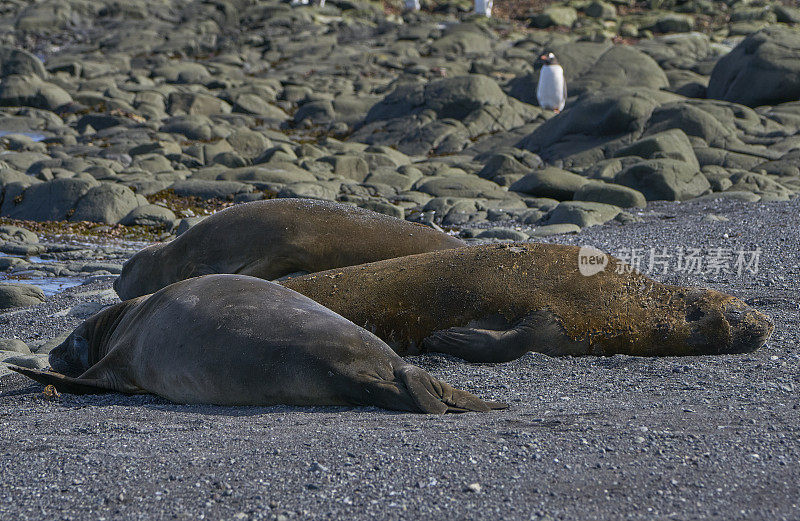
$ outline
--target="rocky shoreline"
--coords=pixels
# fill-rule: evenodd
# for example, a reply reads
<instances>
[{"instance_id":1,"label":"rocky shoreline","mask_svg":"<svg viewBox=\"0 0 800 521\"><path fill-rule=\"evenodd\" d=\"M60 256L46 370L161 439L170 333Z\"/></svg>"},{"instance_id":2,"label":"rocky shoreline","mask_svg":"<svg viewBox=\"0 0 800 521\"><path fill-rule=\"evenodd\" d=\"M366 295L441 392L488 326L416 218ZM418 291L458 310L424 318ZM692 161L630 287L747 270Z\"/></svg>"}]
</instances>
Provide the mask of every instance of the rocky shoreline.
<instances>
[{"instance_id":1,"label":"rocky shoreline","mask_svg":"<svg viewBox=\"0 0 800 521\"><path fill-rule=\"evenodd\" d=\"M400 2L328 1L323 8L260 0L48 0L6 3L0 10L0 262L0 483L0 519L330 519L437 519L444 516L477 519L795 519L800 462L797 424L800 173L800 12L794 1L496 1L491 19L473 15L470 1L422 2L422 11L404 14ZM110 286L125 260L146 244L172 239L215 211L238 203L276 197L303 197L343 202L444 229L472 243L531 240L594 246L640 266L661 282L711 287L736 295L775 319L775 333L767 346L747 356L672 358L551 358L530 354L510 364L472 365L444 356L414 357L413 363L458 387L512 404L508 412L429 418L362 408L233 408L173 405L152 396L63 396L53 401L1 362L45 368L49 351L87 316L118 300ZM537 106L538 55L553 51L565 70L569 99L559 116ZM687 269L685 254L693 254L706 269Z\"/></svg>"},{"instance_id":2,"label":"rocky shoreline","mask_svg":"<svg viewBox=\"0 0 800 521\"><path fill-rule=\"evenodd\" d=\"M440 4L402 15L390 4L329 1L324 8L294 7L281 2L176 0L164 3L52 2L10 8L0 16L5 31L0 52L0 169L0 216L19 220L86 222L154 227L168 233L197 222L194 208L173 204L175 199L191 199L196 205L227 204L273 197L309 197L346 202L407 219L429 221L487 238L528 239L627 218L627 210L654 200L683 200L707 196L757 201L788 200L800 187L798 160L800 31L795 27L800 10L784 4L760 7L720 2L595 2L543 3L519 13L524 4L497 3L502 18L471 17L462 3ZM569 100L559 117L536 106L537 56L552 49L565 69ZM492 226L502 220L514 220L515 226Z\"/></svg>"}]
</instances>

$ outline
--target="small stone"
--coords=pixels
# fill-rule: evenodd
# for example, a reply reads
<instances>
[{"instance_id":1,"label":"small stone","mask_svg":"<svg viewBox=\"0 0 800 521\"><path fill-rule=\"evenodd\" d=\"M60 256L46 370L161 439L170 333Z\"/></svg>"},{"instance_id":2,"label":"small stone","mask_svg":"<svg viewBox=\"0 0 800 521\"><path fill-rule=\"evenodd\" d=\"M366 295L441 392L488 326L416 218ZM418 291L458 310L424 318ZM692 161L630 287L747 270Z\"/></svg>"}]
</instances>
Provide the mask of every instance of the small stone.
<instances>
[{"instance_id":1,"label":"small stone","mask_svg":"<svg viewBox=\"0 0 800 521\"><path fill-rule=\"evenodd\" d=\"M328 472L329 468L322 465L317 462L312 462L312 463L309 468L309 471L314 472Z\"/></svg>"},{"instance_id":2,"label":"small stone","mask_svg":"<svg viewBox=\"0 0 800 521\"><path fill-rule=\"evenodd\" d=\"M476 493L480 493L482 488L480 484L478 482L467 485L465 491Z\"/></svg>"},{"instance_id":3,"label":"small stone","mask_svg":"<svg viewBox=\"0 0 800 521\"><path fill-rule=\"evenodd\" d=\"M640 444L645 443L646 439L645 438L641 436L638 436L634 438L634 442L638 444Z\"/></svg>"}]
</instances>

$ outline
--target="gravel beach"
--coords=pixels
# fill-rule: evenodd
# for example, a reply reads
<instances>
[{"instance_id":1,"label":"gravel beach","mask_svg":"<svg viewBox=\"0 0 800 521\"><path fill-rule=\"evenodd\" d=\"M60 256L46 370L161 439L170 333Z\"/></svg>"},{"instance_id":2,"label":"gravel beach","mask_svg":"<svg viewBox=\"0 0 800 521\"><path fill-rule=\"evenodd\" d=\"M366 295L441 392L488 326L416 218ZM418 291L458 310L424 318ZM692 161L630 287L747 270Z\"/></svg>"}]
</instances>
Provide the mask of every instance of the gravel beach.
<instances>
[{"instance_id":1,"label":"gravel beach","mask_svg":"<svg viewBox=\"0 0 800 521\"><path fill-rule=\"evenodd\" d=\"M553 242L589 244L615 254L634 247L761 250L757 274L656 274L658 280L714 287L741 297L774 319L776 326L771 342L755 353L735 356L671 358L598 357L556 358L530 354L508 364L474 365L443 356L414 356L411 361L453 385L512 405L507 411L434 417L390 412L372 408L222 407L175 405L152 396L63 396L51 401L42 396L42 388L15 374L0 378L0 423L2 454L0 517L7 519L500 519L796 519L800 494L800 424L798 332L798 200L759 204L724 201L654 203L640 213L641 222L592 227L579 235L554 236ZM27 341L50 337L81 322L68 311L90 303L113 301L109 279L67 289L35 307L0 317L2 330Z\"/></svg>"},{"instance_id":2,"label":"gravel beach","mask_svg":"<svg viewBox=\"0 0 800 521\"><path fill-rule=\"evenodd\" d=\"M492 18L476 15L471 0L421 1L421 10L405 11L399 0L330 0L323 6L273 0L13 0L0 9L0 520L227 519L233 520L382 519L593 520L644 519L797 520L800 516L800 329L800 11L796 1L696 0L496 0ZM47 368L49 351L86 318L119 299L111 287L124 262L147 244L173 239L217 211L238 204L277 198L304 198L346 204L442 229L472 244L499 241L537 241L591 246L618 257L664 283L709 287L735 295L774 320L775 330L767 346L745 355L671 358L525 356L508 364L480 365L441 355L409 357L410 361L454 386L511 405L506 411L437 416L403 414L374 408L182 406L151 395L51 396L4 364ZM542 76L550 87L551 107L536 94Z\"/></svg>"}]
</instances>

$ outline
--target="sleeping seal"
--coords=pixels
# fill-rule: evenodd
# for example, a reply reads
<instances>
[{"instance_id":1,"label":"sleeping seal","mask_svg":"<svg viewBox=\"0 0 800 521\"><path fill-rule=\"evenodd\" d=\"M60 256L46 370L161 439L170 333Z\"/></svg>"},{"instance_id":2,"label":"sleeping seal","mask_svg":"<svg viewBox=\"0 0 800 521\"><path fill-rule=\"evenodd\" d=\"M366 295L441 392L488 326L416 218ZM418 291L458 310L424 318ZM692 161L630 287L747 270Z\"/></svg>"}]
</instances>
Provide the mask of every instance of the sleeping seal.
<instances>
[{"instance_id":1,"label":"sleeping seal","mask_svg":"<svg viewBox=\"0 0 800 521\"><path fill-rule=\"evenodd\" d=\"M669 356L751 352L765 343L773 328L770 319L733 297L716 291L665 285L631 270L619 260L607 256L607 265L598 273L588 276L580 274L578 247L546 244L516 244L479 246L410 256L322 272L286 280L282 284L311 298L379 336L400 354L430 351L447 353L474 362L499 362L512 360L531 350L553 355L614 355Z\"/></svg>"},{"instance_id":2,"label":"sleeping seal","mask_svg":"<svg viewBox=\"0 0 800 521\"><path fill-rule=\"evenodd\" d=\"M171 242L153 245L143 249L126 262L113 287L123 300L154 292L171 283L199 275L222 273L236 273L270 280L298 272L313 272L424 252L465 246L465 242L428 227L345 204L303 199L274 199L247 203L228 208L203 220Z\"/></svg>"},{"instance_id":3,"label":"sleeping seal","mask_svg":"<svg viewBox=\"0 0 800 521\"><path fill-rule=\"evenodd\" d=\"M211 275L178 282L150 295L116 304L89 318L50 354L50 364L58 373L11 367L28 377L68 393L122 392L127 393L153 393L178 403L200 403L224 405L369 405L411 412L434 413L487 410L505 407L497 402L485 402L470 393L452 388L415 366L406 363L377 337L300 294L262 279L235 275Z\"/></svg>"}]
</instances>

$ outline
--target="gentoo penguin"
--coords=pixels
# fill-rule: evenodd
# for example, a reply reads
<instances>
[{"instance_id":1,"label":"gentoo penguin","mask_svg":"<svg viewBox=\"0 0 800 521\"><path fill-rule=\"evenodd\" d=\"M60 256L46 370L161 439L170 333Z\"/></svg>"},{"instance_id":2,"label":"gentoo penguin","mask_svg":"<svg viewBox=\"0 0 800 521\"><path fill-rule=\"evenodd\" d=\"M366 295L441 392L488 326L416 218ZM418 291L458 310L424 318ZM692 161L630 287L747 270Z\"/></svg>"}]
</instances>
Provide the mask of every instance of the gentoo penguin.
<instances>
[{"instance_id":1,"label":"gentoo penguin","mask_svg":"<svg viewBox=\"0 0 800 521\"><path fill-rule=\"evenodd\" d=\"M474 5L475 13L486 17L490 19L493 5L493 0L474 0Z\"/></svg>"},{"instance_id":2,"label":"gentoo penguin","mask_svg":"<svg viewBox=\"0 0 800 521\"><path fill-rule=\"evenodd\" d=\"M540 107L559 113L564 107L566 102L567 92L563 70L552 52L539 57L544 64L540 72L536 94Z\"/></svg>"}]
</instances>

